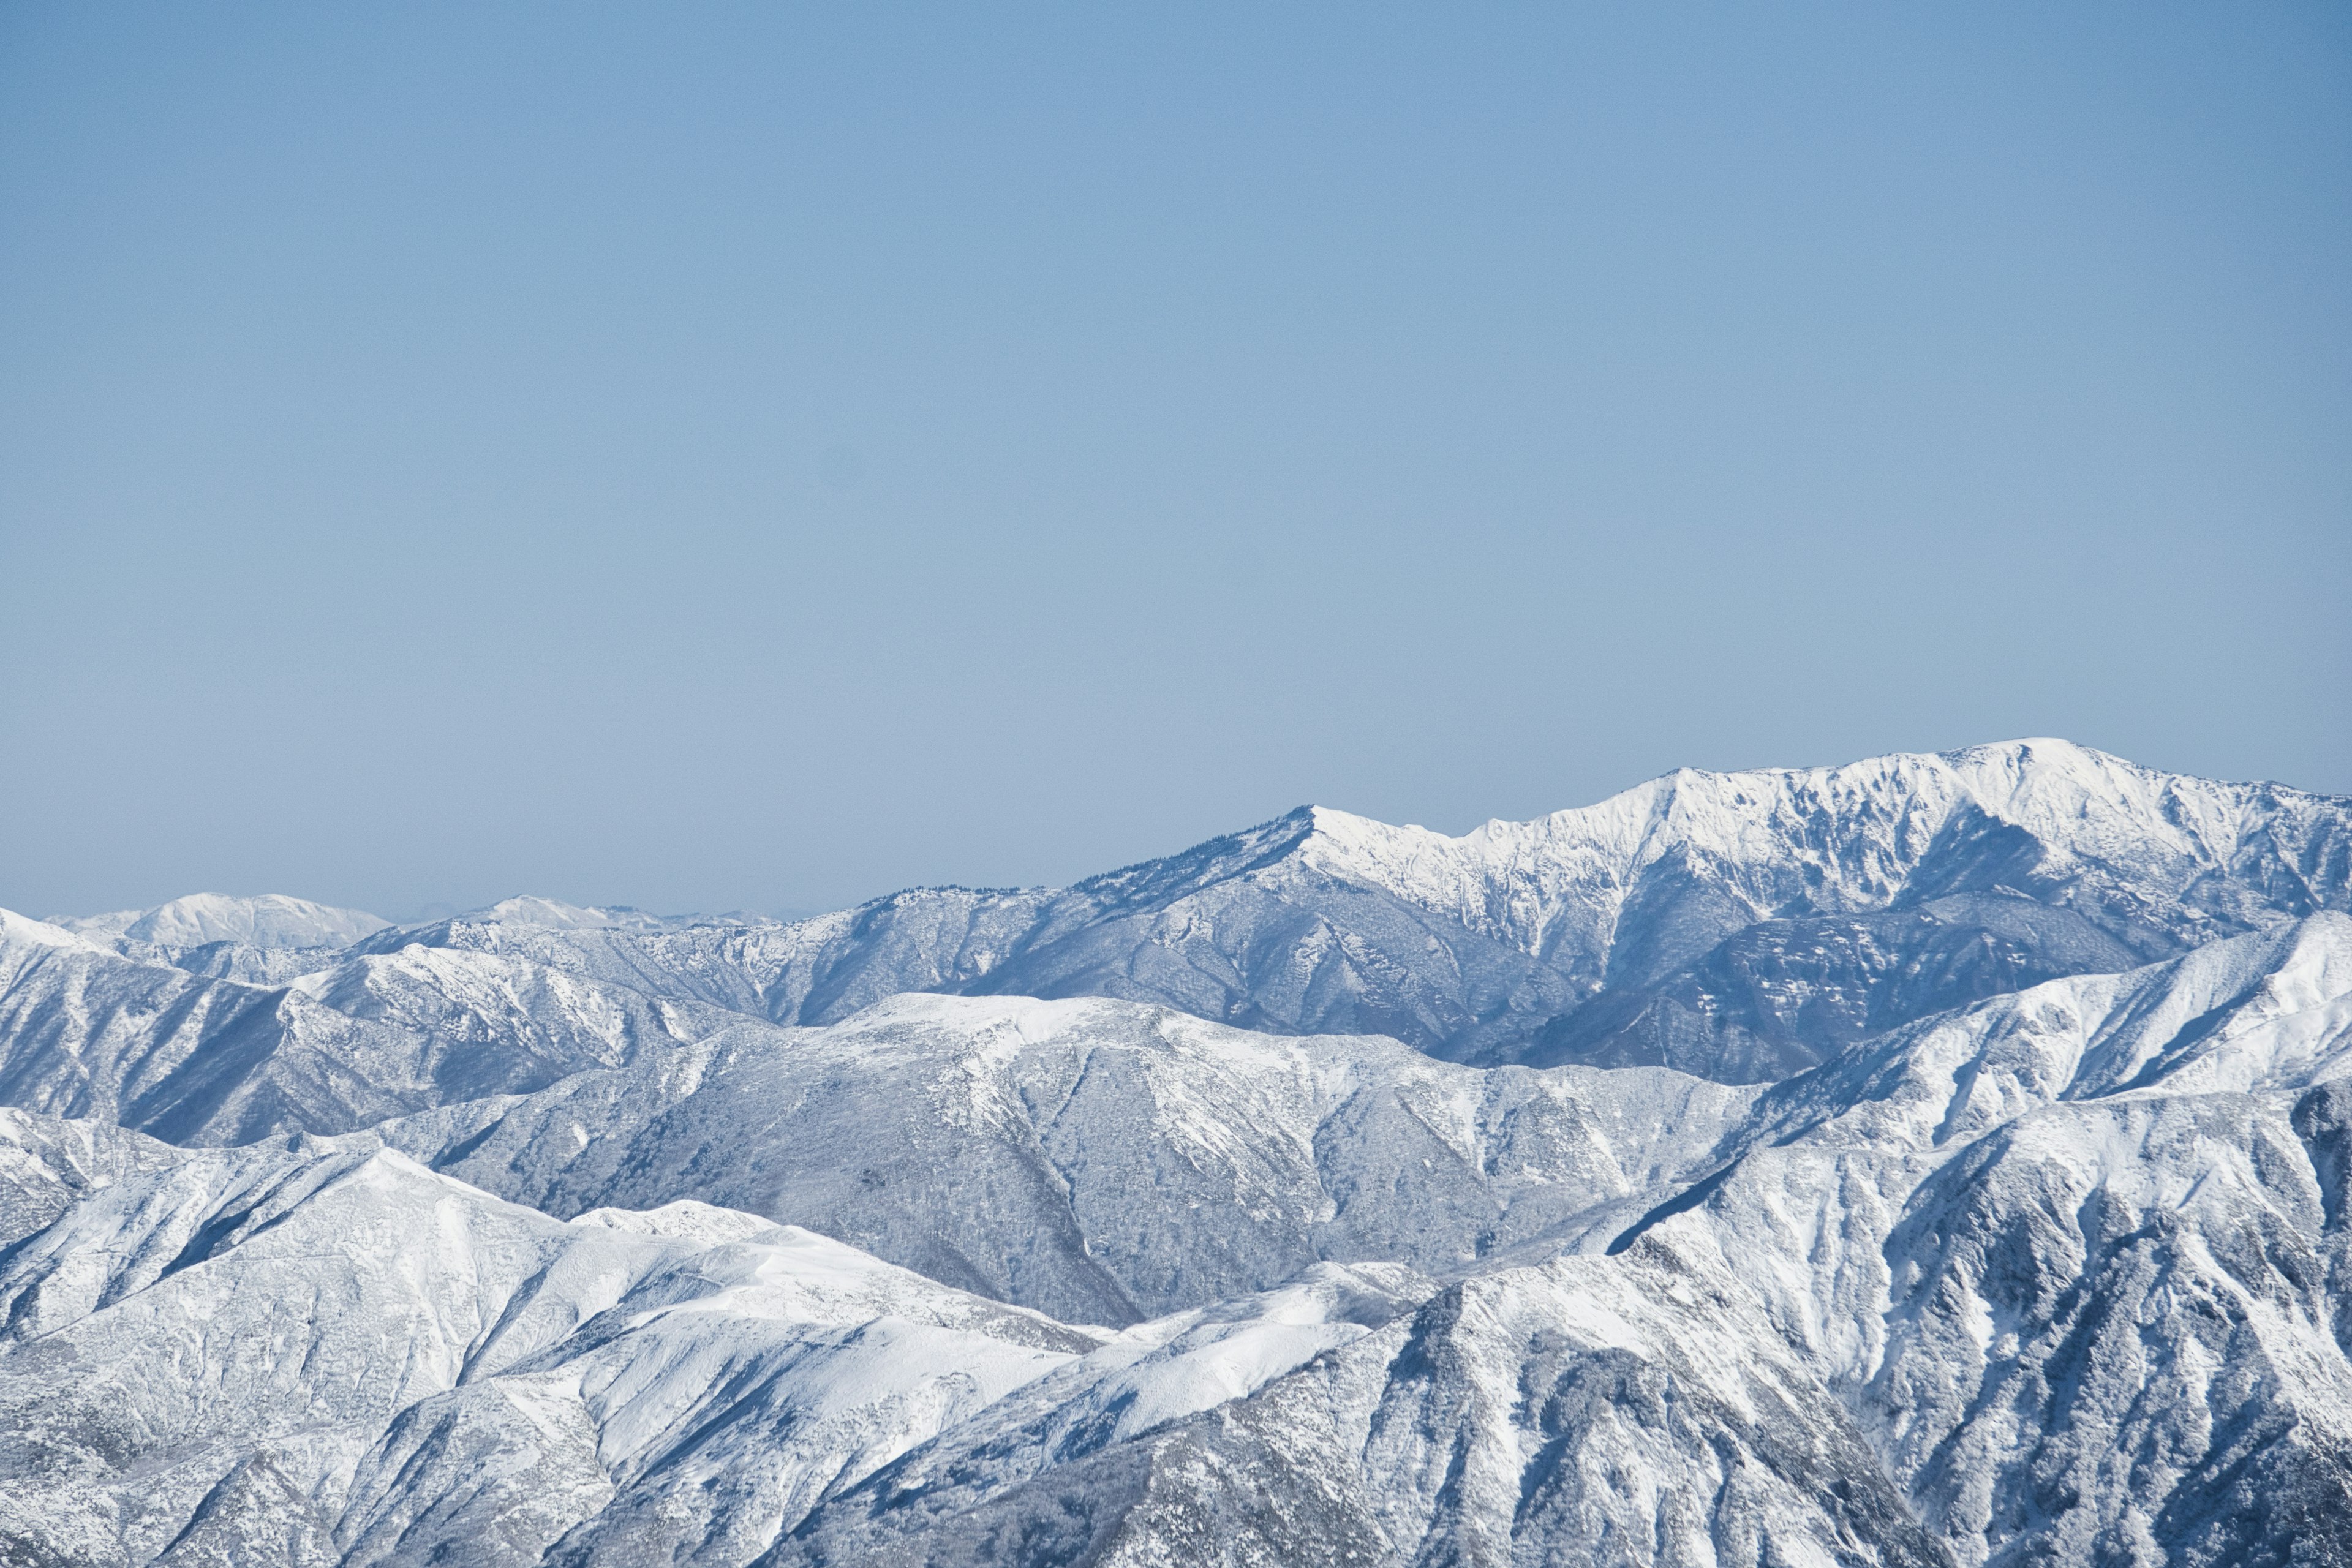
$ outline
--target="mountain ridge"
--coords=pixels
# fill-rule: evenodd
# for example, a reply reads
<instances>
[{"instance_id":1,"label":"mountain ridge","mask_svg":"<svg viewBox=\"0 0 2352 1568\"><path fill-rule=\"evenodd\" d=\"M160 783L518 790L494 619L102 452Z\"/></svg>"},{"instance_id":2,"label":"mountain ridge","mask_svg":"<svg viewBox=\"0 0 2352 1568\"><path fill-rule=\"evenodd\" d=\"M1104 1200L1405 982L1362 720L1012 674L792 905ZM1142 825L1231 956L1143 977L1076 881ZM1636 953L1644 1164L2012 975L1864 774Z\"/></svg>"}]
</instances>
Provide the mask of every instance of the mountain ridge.
<instances>
[{"instance_id":1,"label":"mountain ridge","mask_svg":"<svg viewBox=\"0 0 2352 1568\"><path fill-rule=\"evenodd\" d=\"M1313 807L1061 889L915 889L807 921L662 916L522 897L446 921L311 946L264 900L193 900L136 937L137 910L67 930L0 910L0 1552L55 1568L192 1568L198 1563L572 1565L1374 1565L1626 1561L1652 1568L2232 1567L2352 1557L2352 801L2176 777L2063 743L2033 742L1818 769L1667 775L1595 805L1451 837Z\"/></svg>"},{"instance_id":2,"label":"mountain ridge","mask_svg":"<svg viewBox=\"0 0 2352 1568\"><path fill-rule=\"evenodd\" d=\"M1664 1064L1731 1081L1766 1081L1815 1065L1832 1047L1957 1004L2061 974L2152 962L2272 921L2352 905L2352 800L2168 774L2061 742L2025 742L1814 769L1668 774L1593 805L1450 837L1316 806L1058 889L911 889L803 921L758 926L674 921L658 929L561 930L471 915L368 938L379 950L414 942L514 952L624 984L718 1003L782 1023L823 1025L900 991L1126 997L1273 1033L1386 1033L1449 1060Z\"/></svg>"},{"instance_id":3,"label":"mountain ridge","mask_svg":"<svg viewBox=\"0 0 2352 1568\"><path fill-rule=\"evenodd\" d=\"M1263 1180L1283 1160L1372 1198L1393 1254L1462 1201L1398 1187L1445 1164L1538 1187L1586 1182L1572 1128L1664 1138L1648 1211L1439 1264L1298 1258L1266 1289L1204 1274L1195 1305L1105 1329L992 1300L803 1226L627 1185L657 1152L687 1174L756 1169L761 1145L724 1119L709 1141L633 1142L614 1122L666 1115L644 1076L608 1095L596 1068L488 1111L542 1105L504 1148L439 1110L450 1169L498 1181L519 1152L571 1153L619 1176L568 1223L401 1153L404 1130L181 1150L112 1127L0 1112L0 1477L46 1482L0 1489L0 1542L69 1564L223 1560L710 1564L1332 1563L1603 1560L1631 1539L1653 1564L2274 1563L2352 1550L2352 917L2327 911L2117 975L2073 976L1923 1020L1774 1087L1738 1089L1657 1070L1465 1068L1381 1041L1263 1036L1118 1000L907 996L829 1030L779 1031L743 1083L786 1108L830 1092L869 1164L927 1119L909 1172L961 1205L923 1219L950 1244L985 1251L982 1191L938 1163L1025 1119L1061 1134L1087 1255L1123 1268L1156 1236L1214 1259L1287 1200ZM687 1100L719 1081L708 1048L650 1055ZM870 1218L921 1213L851 1167L843 1188ZM769 1146L833 1159L788 1121ZM1673 1079L1714 1108L1696 1117L1658 1092ZM1447 1103L1490 1105L1481 1131Z\"/></svg>"}]
</instances>

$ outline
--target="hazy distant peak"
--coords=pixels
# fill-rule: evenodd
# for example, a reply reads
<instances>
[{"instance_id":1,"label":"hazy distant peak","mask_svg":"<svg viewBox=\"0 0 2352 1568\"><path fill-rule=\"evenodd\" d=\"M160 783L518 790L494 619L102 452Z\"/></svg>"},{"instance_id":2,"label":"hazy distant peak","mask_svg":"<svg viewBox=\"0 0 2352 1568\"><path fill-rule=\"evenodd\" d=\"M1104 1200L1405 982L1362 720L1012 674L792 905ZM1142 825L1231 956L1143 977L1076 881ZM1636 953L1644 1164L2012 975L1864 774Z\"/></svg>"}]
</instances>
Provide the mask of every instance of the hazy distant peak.
<instances>
[{"instance_id":1,"label":"hazy distant peak","mask_svg":"<svg viewBox=\"0 0 2352 1568\"><path fill-rule=\"evenodd\" d=\"M561 930L609 929L660 930L673 923L662 917L625 906L604 908L578 906L535 895L519 895L457 918L470 922L515 924Z\"/></svg>"},{"instance_id":2,"label":"hazy distant peak","mask_svg":"<svg viewBox=\"0 0 2352 1568\"><path fill-rule=\"evenodd\" d=\"M163 947L191 948L225 941L264 949L344 946L392 923L364 911L338 908L281 894L247 896L197 892L144 910L123 910L86 917L54 917L50 923L84 935L139 942Z\"/></svg>"}]
</instances>

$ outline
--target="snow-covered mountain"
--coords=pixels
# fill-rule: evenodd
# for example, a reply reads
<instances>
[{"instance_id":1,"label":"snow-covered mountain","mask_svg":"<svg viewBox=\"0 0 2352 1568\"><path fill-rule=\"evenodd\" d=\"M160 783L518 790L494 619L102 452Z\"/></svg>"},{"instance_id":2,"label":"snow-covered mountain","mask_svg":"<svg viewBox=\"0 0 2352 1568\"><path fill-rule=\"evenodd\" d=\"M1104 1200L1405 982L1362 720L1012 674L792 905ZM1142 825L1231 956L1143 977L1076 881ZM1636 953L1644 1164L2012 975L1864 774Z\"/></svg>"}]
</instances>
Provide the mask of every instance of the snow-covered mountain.
<instances>
[{"instance_id":1,"label":"snow-covered mountain","mask_svg":"<svg viewBox=\"0 0 2352 1568\"><path fill-rule=\"evenodd\" d=\"M951 1421L1110 1339L949 1289L818 1237L696 1205L561 1223L433 1175L396 1154L318 1154L280 1148L184 1152L90 1125L0 1112L0 1158L18 1193L0 1277L0 1559L47 1564L527 1562L599 1510L674 1514L682 1501L744 1562L828 1487L856 1480Z\"/></svg>"},{"instance_id":2,"label":"snow-covered mountain","mask_svg":"<svg viewBox=\"0 0 2352 1568\"><path fill-rule=\"evenodd\" d=\"M2161 773L2065 742L2032 741L1938 755L1897 755L1832 769L1670 774L1595 805L1450 837L1312 807L1182 853L1054 890L917 889L797 924L612 922L519 905L371 939L379 952L413 942L509 953L607 982L800 1024L829 1023L906 990L1146 1001L1260 1031L1385 1034L1451 1060L1669 1066L1727 1082L1767 1082L1816 1064L1845 1045L1937 1011L2066 974L2126 969L2284 918L2352 907L2352 800Z\"/></svg>"},{"instance_id":3,"label":"snow-covered mountain","mask_svg":"<svg viewBox=\"0 0 2352 1568\"><path fill-rule=\"evenodd\" d=\"M48 921L132 958L181 967L204 975L264 984L281 983L331 962L341 950L391 923L363 911L339 909L282 895L247 897L205 893L183 897L149 910L115 911L89 917L52 917Z\"/></svg>"},{"instance_id":4,"label":"snow-covered mountain","mask_svg":"<svg viewBox=\"0 0 2352 1568\"><path fill-rule=\"evenodd\" d=\"M52 1175L54 1217L0 1259L0 1544L28 1561L216 1563L1062 1562L1389 1562L1514 1537L1558 1555L1667 1498L1729 1497L1672 1520L1675 1547L1727 1562L1944 1560L1872 1468L1853 1422L1790 1353L1758 1342L1727 1279L1699 1291L1660 1254L1508 1270L1449 1292L1398 1266L1318 1267L1282 1289L1110 1332L1063 1325L941 1287L820 1237L693 1205L557 1222L432 1175L393 1152L170 1152L129 1135L5 1113L0 1141L13 1169ZM1561 1465L1556 1439L1540 1504L1444 1483L1465 1442L1492 1462L1536 1433L1480 1385L1587 1378L1678 1381L1683 1408L1611 1415L1608 1436L1629 1450ZM1360 1457L1333 1421L1381 1429Z\"/></svg>"},{"instance_id":5,"label":"snow-covered mountain","mask_svg":"<svg viewBox=\"0 0 2352 1568\"><path fill-rule=\"evenodd\" d=\"M1696 1175L1757 1094L1662 1069L1477 1069L1439 1062L1379 1037L1266 1037L1129 1003L906 995L821 1030L735 1029L620 1069L580 1072L529 1097L482 1099L354 1134L362 1144L388 1143L440 1170L555 1215L696 1198L824 1232L941 1280L1068 1319L1121 1324L1272 1287L1318 1260L1400 1262L1440 1275L1514 1251L1553 1251L1598 1228L1605 1239Z\"/></svg>"},{"instance_id":6,"label":"snow-covered mountain","mask_svg":"<svg viewBox=\"0 0 2352 1568\"><path fill-rule=\"evenodd\" d=\"M1722 1168L1612 1244L1622 1248L1654 1239L1738 1271L1776 1331L1845 1400L1927 1525L1967 1562L2352 1563L2352 919L2330 913L2127 974L2058 981L1902 1030L1760 1098Z\"/></svg>"},{"instance_id":7,"label":"snow-covered mountain","mask_svg":"<svg viewBox=\"0 0 2352 1568\"><path fill-rule=\"evenodd\" d=\"M806 1231L691 1203L557 1219L431 1173L372 1136L188 1152L89 1123L0 1116L10 1220L0 1248L0 1539L49 1562L1065 1563L1794 1562L1905 1563L2333 1561L2352 1547L2352 1365L2346 1353L2352 921L2331 913L2124 975L2061 981L1905 1029L1762 1094L1680 1079L1715 1118L1710 1149L1657 1163L1652 1201L1546 1258L1457 1256L1435 1275L1398 1262L1311 1263L1283 1285L1113 1330L1069 1325L921 1277ZM1123 1005L929 999L813 1036L805 1091L865 1054L919 1064L847 1095L877 1148L926 1119L967 1131L1004 1085L1042 1079L1103 1019L1148 1020L1091 1050L1116 1093L1064 1095L1060 1120L1102 1123L1096 1151L1175 1171L1223 1148L1228 1170L1192 1187L1111 1179L1128 1213L1065 1200L1103 1238L1197 1226L1207 1255L1279 1196L1230 1177L1293 1138L1263 1097L1284 1074L1370 1077L1376 1042L1258 1037ZM1428 1116L1445 1088L1544 1087L1601 1123L1617 1109L1578 1091L1673 1074L1450 1068L1389 1047L1388 1070L1428 1075L1380 1106Z\"/></svg>"},{"instance_id":8,"label":"snow-covered mountain","mask_svg":"<svg viewBox=\"0 0 2352 1568\"><path fill-rule=\"evenodd\" d=\"M1912 1019L2066 974L2120 971L2280 920L2352 906L2352 802L2266 784L2230 784L2166 774L2061 741L2034 741L1822 769L1674 773L1594 805L1450 837L1314 806L1179 854L1054 889L918 889L798 923L747 917L677 920L524 897L425 927L398 927L294 900L194 898L141 913L65 922L134 958L264 986L288 984L356 952L389 956L417 946L496 954L667 1000L702 1003L781 1024L826 1025L904 991L1138 1000L1265 1032L1386 1034L1443 1058L1483 1063L1664 1065L1729 1083L1772 1082Z\"/></svg>"},{"instance_id":9,"label":"snow-covered mountain","mask_svg":"<svg viewBox=\"0 0 2352 1568\"><path fill-rule=\"evenodd\" d=\"M75 922L1 914L0 1559L34 1563L1377 1564L2225 1564L2352 1559L2352 801L2168 776L2056 742L1799 772L1672 775L1596 806L1451 837L1317 809L1061 890L919 889L817 920L677 919L528 899L412 929L282 899L196 899Z\"/></svg>"},{"instance_id":10,"label":"snow-covered mountain","mask_svg":"<svg viewBox=\"0 0 2352 1568\"><path fill-rule=\"evenodd\" d=\"M580 1069L627 1062L652 1042L671 1048L739 1020L719 1009L656 998L490 954L412 947L390 955L337 955L337 961L289 984L264 987L198 975L171 964L130 958L60 928L0 910L0 1103L58 1115L100 1118L184 1143L237 1143L291 1130L333 1133L477 1095L534 1089Z\"/></svg>"},{"instance_id":11,"label":"snow-covered mountain","mask_svg":"<svg viewBox=\"0 0 2352 1568\"><path fill-rule=\"evenodd\" d=\"M49 922L93 938L147 947L184 951L226 942L262 949L341 948L392 923L366 912L335 908L283 895L239 896L202 893L183 897L149 910L119 911L87 917L53 917Z\"/></svg>"},{"instance_id":12,"label":"snow-covered mountain","mask_svg":"<svg viewBox=\"0 0 2352 1568\"><path fill-rule=\"evenodd\" d=\"M231 893L192 893L148 910L117 910L110 914L57 914L48 923L106 943L176 952L228 942L244 947L345 947L393 923L359 910L341 910L282 893L263 893L256 898L238 898Z\"/></svg>"}]
</instances>

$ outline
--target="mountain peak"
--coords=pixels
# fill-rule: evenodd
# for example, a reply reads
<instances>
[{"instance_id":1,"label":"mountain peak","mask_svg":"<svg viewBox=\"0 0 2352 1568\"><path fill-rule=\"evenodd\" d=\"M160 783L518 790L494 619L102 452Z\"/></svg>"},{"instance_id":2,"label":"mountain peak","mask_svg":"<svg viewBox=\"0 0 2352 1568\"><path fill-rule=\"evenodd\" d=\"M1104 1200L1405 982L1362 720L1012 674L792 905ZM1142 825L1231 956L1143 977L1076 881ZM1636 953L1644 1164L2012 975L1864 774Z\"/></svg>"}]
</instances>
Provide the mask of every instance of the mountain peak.
<instances>
[{"instance_id":1,"label":"mountain peak","mask_svg":"<svg viewBox=\"0 0 2352 1568\"><path fill-rule=\"evenodd\" d=\"M121 910L88 917L53 917L51 923L87 936L142 942L162 947L186 949L226 941L262 949L342 946L385 928L391 923L367 912L331 906L282 894L244 896L205 892L183 896L145 910Z\"/></svg>"},{"instance_id":2,"label":"mountain peak","mask_svg":"<svg viewBox=\"0 0 2352 1568\"><path fill-rule=\"evenodd\" d=\"M661 917L625 906L599 907L578 906L538 895L518 895L457 917L466 921L534 926L560 930L613 929L661 930L672 923Z\"/></svg>"}]
</instances>

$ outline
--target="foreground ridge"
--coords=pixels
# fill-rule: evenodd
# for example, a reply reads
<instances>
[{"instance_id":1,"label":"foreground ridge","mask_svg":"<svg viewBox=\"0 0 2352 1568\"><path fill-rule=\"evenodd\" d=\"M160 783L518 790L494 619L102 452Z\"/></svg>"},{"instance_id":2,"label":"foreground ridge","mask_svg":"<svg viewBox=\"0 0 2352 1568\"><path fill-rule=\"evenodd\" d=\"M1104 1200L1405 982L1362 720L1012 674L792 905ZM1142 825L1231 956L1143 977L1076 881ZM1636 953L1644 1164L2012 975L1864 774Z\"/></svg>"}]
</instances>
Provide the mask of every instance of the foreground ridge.
<instances>
[{"instance_id":1,"label":"foreground ridge","mask_svg":"<svg viewBox=\"0 0 2352 1568\"><path fill-rule=\"evenodd\" d=\"M616 1068L488 1104L489 1136L441 1110L338 1139L187 1151L89 1122L0 1115L12 1227L0 1237L0 1475L81 1478L1 1491L8 1538L76 1562L148 1562L183 1540L312 1562L1414 1562L1486 1543L1573 1559L1638 1533L1656 1561L2284 1561L2295 1545L2352 1550L2352 1369L2341 1343L2352 1083L2352 919L2330 913L2124 974L2064 980L1926 1021L1759 1095L1656 1070L1459 1068L1380 1041L1266 1037L1118 1002L906 997L827 1032L775 1031L755 1071L700 1057L660 1080ZM670 1148L682 1186L773 1168L733 1118L694 1138L697 1101L765 1114L826 1085L804 1117L853 1118L886 1180L814 1184L804 1121L774 1124L766 1148L809 1159L768 1201L906 1250L958 1246L972 1258L1066 1215L1084 1258L1127 1289L1225 1291L1227 1248L1273 1218L1286 1148L1338 1220L1369 1184L1416 1231L1471 1197L1433 1182L1441 1152L1487 1177L1490 1225L1526 1205L1565 1224L1511 1246L1426 1250L1431 1268L1335 1254L1400 1248L1360 1219L1287 1279L1108 1329L1079 1326L929 1279L801 1227L688 1199L561 1220L431 1172L398 1145L532 1194L551 1179L645 1194L646 1161ZM1028 1213L997 1213L970 1174L992 1149L1045 1154ZM940 1158L929 1186L981 1201L922 1240L890 1178ZM1613 1132L1613 1175L1574 1144L1578 1128ZM1629 1119L1670 1090L1688 1108L1643 1133ZM1014 1275L1002 1295L1057 1289L1051 1268ZM1268 1091L1323 1096L1288 1126Z\"/></svg>"}]
</instances>

